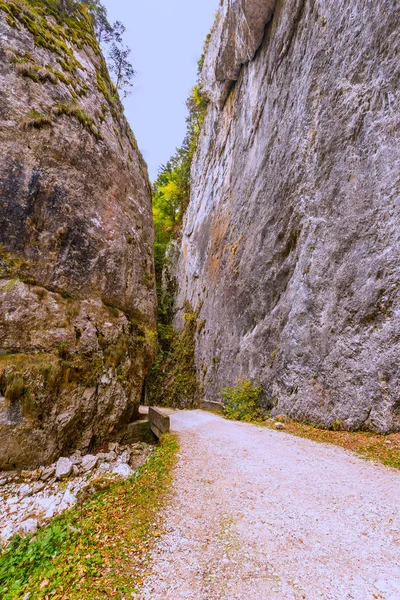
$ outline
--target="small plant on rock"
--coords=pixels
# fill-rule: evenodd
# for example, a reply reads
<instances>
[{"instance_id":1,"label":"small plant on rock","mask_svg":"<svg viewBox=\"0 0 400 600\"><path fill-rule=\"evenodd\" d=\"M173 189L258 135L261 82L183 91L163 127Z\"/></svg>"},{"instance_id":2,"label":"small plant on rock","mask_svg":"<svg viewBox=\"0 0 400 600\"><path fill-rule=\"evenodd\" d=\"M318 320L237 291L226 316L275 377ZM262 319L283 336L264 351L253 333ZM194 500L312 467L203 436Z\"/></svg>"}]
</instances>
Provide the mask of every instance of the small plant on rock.
<instances>
[{"instance_id":1,"label":"small plant on rock","mask_svg":"<svg viewBox=\"0 0 400 600\"><path fill-rule=\"evenodd\" d=\"M21 129L27 130L32 128L37 129L41 129L45 127L51 127L53 124L52 120L50 116L41 114L33 110L27 117L23 119L20 125Z\"/></svg>"},{"instance_id":2,"label":"small plant on rock","mask_svg":"<svg viewBox=\"0 0 400 600\"><path fill-rule=\"evenodd\" d=\"M260 410L260 397L262 390L262 385L253 386L251 381L244 378L240 378L234 387L227 387L222 390L221 395L225 405L225 416L229 419L249 422L261 417Z\"/></svg>"},{"instance_id":3,"label":"small plant on rock","mask_svg":"<svg viewBox=\"0 0 400 600\"><path fill-rule=\"evenodd\" d=\"M16 402L24 395L25 391L24 379L20 375L16 374L9 378L5 392L5 397L9 402L14 403Z\"/></svg>"}]
</instances>

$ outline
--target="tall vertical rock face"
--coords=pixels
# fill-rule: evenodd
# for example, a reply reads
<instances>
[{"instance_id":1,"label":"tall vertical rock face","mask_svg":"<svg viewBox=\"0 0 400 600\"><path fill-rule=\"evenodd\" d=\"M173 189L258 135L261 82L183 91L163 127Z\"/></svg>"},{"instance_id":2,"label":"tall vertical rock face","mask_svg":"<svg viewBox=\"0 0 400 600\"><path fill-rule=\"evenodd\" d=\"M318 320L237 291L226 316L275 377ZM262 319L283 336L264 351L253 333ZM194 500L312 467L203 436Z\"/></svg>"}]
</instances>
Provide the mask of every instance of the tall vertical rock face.
<instances>
[{"instance_id":1,"label":"tall vertical rock face","mask_svg":"<svg viewBox=\"0 0 400 600\"><path fill-rule=\"evenodd\" d=\"M196 358L199 380L208 399L216 399L222 388L242 376L263 383L263 405L278 413L329 427L368 428L385 433L400 429L400 251L399 40L400 4L393 0L332 0L222 1L205 57L202 89L210 102L193 167L193 190L185 224L178 268L179 287L178 309L186 298L197 308L201 306Z\"/></svg>"},{"instance_id":2,"label":"tall vertical rock face","mask_svg":"<svg viewBox=\"0 0 400 600\"><path fill-rule=\"evenodd\" d=\"M69 13L57 10L57 2L41 0L0 0L0 469L13 469L48 462L77 447L84 451L108 439L116 439L136 416L144 379L153 355L155 320L155 299L152 246L151 192L146 169L110 80L90 22L83 9L77 7Z\"/></svg>"}]
</instances>

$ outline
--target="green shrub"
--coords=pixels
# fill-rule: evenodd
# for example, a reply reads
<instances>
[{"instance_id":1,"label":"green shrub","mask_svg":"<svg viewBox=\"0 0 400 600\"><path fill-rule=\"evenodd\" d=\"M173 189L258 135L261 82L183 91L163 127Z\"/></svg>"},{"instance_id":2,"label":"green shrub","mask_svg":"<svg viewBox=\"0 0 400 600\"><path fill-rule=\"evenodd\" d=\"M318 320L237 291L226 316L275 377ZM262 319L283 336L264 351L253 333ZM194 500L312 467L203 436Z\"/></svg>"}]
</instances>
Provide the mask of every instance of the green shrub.
<instances>
[{"instance_id":1,"label":"green shrub","mask_svg":"<svg viewBox=\"0 0 400 600\"><path fill-rule=\"evenodd\" d=\"M53 114L57 116L63 116L63 115L74 118L85 128L98 140L102 139L100 134L93 121L77 104L61 102L52 108Z\"/></svg>"},{"instance_id":2,"label":"green shrub","mask_svg":"<svg viewBox=\"0 0 400 600\"><path fill-rule=\"evenodd\" d=\"M175 331L172 325L165 325L159 324L158 331L159 350L152 368L147 379L147 397L150 405L161 405L170 407L187 408L194 408L198 399L199 387L196 370L195 359L195 337L199 310L195 311L189 301L185 301L182 315L184 324L181 332Z\"/></svg>"},{"instance_id":3,"label":"green shrub","mask_svg":"<svg viewBox=\"0 0 400 600\"><path fill-rule=\"evenodd\" d=\"M240 378L234 387L227 387L222 390L221 395L225 405L225 416L229 419L249 422L260 417L260 397L262 390L262 385L253 386L250 380Z\"/></svg>"}]
</instances>

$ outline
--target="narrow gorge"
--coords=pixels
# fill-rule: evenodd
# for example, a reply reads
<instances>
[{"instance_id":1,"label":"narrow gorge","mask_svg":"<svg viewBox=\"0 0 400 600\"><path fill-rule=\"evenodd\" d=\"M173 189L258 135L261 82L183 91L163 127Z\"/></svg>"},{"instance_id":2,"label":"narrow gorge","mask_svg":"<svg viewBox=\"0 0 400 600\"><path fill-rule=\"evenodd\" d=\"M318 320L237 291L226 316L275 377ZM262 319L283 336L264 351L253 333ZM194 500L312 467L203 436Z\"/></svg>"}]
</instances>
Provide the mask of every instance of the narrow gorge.
<instances>
[{"instance_id":1,"label":"narrow gorge","mask_svg":"<svg viewBox=\"0 0 400 600\"><path fill-rule=\"evenodd\" d=\"M398 495L400 480L400 5L398 0L223 0L216 6L184 0L147 3L103 0L0 0L0 600L158 600L400 600L400 528ZM186 105L179 114L185 63L195 75L192 39L201 40L211 24ZM186 128L185 138L170 159L156 168L175 145L178 117Z\"/></svg>"}]
</instances>

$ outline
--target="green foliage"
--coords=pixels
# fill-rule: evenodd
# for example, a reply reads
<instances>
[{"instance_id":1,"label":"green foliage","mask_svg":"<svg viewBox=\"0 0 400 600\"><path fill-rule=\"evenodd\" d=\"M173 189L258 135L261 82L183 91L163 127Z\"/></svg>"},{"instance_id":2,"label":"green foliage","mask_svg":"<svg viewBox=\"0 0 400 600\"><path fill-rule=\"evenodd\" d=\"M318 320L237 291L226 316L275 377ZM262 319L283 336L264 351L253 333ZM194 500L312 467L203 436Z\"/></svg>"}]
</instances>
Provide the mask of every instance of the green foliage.
<instances>
[{"instance_id":1,"label":"green foliage","mask_svg":"<svg viewBox=\"0 0 400 600\"><path fill-rule=\"evenodd\" d=\"M150 404L163 404L169 406L193 406L197 399L198 391L195 363L195 337L197 326L198 313L187 302L183 311L184 326L181 332L177 333L172 326L174 297L174 287L172 282L163 283L163 272L168 263L167 250L172 241L178 238L184 215L190 199L190 176L192 162L197 146L206 111L206 101L201 95L199 83L191 91L187 104L188 111L187 124L187 133L183 143L166 165L162 166L153 188L153 216L155 227L155 264L158 305L158 353L147 383L147 393ZM203 60L199 61L199 78Z\"/></svg>"},{"instance_id":2,"label":"green foliage","mask_svg":"<svg viewBox=\"0 0 400 600\"><path fill-rule=\"evenodd\" d=\"M0 596L2 600L22 600L27 594L36 599L57 597L78 600L101 597L105 598L126 596L126 590L136 590L141 574L141 567L151 543L158 535L155 522L157 512L170 487L172 470L178 448L176 437L169 434L162 438L156 451L142 468L128 481L121 483L111 483L107 486L98 485L99 492L89 501L57 518L49 525L30 537L13 539L4 553L0 555ZM127 548L134 551L127 554Z\"/></svg>"},{"instance_id":3,"label":"green foliage","mask_svg":"<svg viewBox=\"0 0 400 600\"><path fill-rule=\"evenodd\" d=\"M79 2L71 2L68 11L61 0L10 0L6 2L0 0L0 9L6 12L10 18L9 24L16 27L21 24L33 35L36 46L43 47L59 55L73 72L78 68L83 69L82 65L76 59L70 43L81 47L88 44L98 55L100 51L94 31L92 21L85 6ZM55 23L50 23L47 19L49 15L55 19Z\"/></svg>"},{"instance_id":4,"label":"green foliage","mask_svg":"<svg viewBox=\"0 0 400 600\"><path fill-rule=\"evenodd\" d=\"M12 403L17 401L24 395L25 391L25 386L23 378L17 374L13 374L9 379L6 386L4 395L7 400Z\"/></svg>"},{"instance_id":5,"label":"green foliage","mask_svg":"<svg viewBox=\"0 0 400 600\"><path fill-rule=\"evenodd\" d=\"M195 336L197 328L198 311L195 312L189 302L185 302L183 315L184 325L180 333L175 332L172 326L162 326L162 345L158 353L147 381L147 395L150 405L162 405L172 407L192 407L196 404L199 388L196 374L195 357Z\"/></svg>"},{"instance_id":6,"label":"green foliage","mask_svg":"<svg viewBox=\"0 0 400 600\"><path fill-rule=\"evenodd\" d=\"M27 261L23 257L13 253L7 251L1 243L0 246L0 278L19 279L22 281L26 280L31 264Z\"/></svg>"},{"instance_id":7,"label":"green foliage","mask_svg":"<svg viewBox=\"0 0 400 600\"><path fill-rule=\"evenodd\" d=\"M188 205L190 197L190 176L193 157L197 148L201 129L204 121L207 104L201 93L198 83L192 90L187 102L188 113L187 122L187 133L182 146L176 152L166 165L162 166L157 179L154 184L153 193L153 215L156 233L155 246L155 256L157 280L161 284L161 274L165 262L166 250L170 241L176 238L181 228L182 220ZM199 77L200 75L200 61L199 63Z\"/></svg>"},{"instance_id":8,"label":"green foliage","mask_svg":"<svg viewBox=\"0 0 400 600\"><path fill-rule=\"evenodd\" d=\"M125 98L131 93L130 89L133 85L133 79L135 75L135 71L128 59L131 52L130 48L117 43L113 43L109 53L109 59L110 71L113 72L115 85L118 91L123 93L123 98Z\"/></svg>"},{"instance_id":9,"label":"green foliage","mask_svg":"<svg viewBox=\"0 0 400 600\"><path fill-rule=\"evenodd\" d=\"M88 45L100 58L100 65L97 69L97 88L104 95L114 119L119 122L123 113L123 107L118 94L117 86L111 81L106 62L101 55L100 43L113 41L119 47L122 43L123 25L118 22L112 25L108 22L106 10L99 0L0 0L0 10L6 14L6 21L12 27L19 28L23 26L32 34L35 46L42 47L56 55L56 59L61 68L60 72L47 65L37 65L31 55L22 56L15 52L11 60L16 63L16 70L23 76L28 77L37 83L49 82L55 84L61 82L68 86L71 96L75 99L88 93L88 87L81 76L85 69L75 56L74 47L81 48ZM75 115L98 140L99 135L95 126L86 119L81 119L79 115ZM133 72L133 68L125 61L125 67ZM115 63L111 58L110 63L113 68ZM54 17L51 22L47 17Z\"/></svg>"},{"instance_id":10,"label":"green foliage","mask_svg":"<svg viewBox=\"0 0 400 600\"><path fill-rule=\"evenodd\" d=\"M255 420L260 417L260 396L262 392L262 385L253 386L251 381L242 378L237 381L236 386L223 389L221 395L225 405L225 415L228 419L249 422Z\"/></svg>"}]
</instances>

